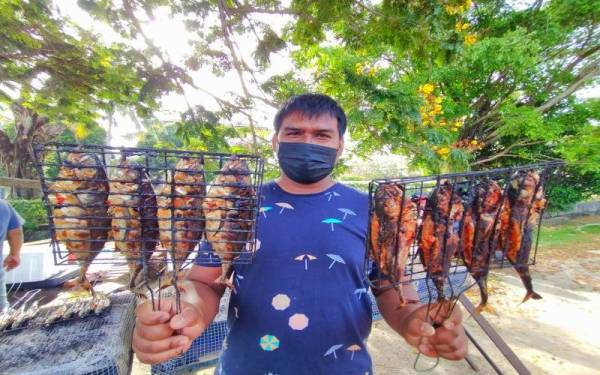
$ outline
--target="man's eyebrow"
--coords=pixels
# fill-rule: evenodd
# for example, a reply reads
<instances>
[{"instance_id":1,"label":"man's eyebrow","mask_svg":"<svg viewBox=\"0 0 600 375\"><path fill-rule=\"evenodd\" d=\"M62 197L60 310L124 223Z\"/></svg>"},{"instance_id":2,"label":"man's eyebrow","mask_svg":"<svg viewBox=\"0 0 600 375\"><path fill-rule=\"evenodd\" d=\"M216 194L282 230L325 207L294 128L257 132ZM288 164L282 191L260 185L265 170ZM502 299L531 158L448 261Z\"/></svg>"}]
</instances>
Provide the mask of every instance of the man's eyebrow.
<instances>
[{"instance_id":1,"label":"man's eyebrow","mask_svg":"<svg viewBox=\"0 0 600 375\"><path fill-rule=\"evenodd\" d=\"M298 127L296 127L292 125L284 125L283 127L282 125L282 130L292 130L301 131L302 129Z\"/></svg>"}]
</instances>

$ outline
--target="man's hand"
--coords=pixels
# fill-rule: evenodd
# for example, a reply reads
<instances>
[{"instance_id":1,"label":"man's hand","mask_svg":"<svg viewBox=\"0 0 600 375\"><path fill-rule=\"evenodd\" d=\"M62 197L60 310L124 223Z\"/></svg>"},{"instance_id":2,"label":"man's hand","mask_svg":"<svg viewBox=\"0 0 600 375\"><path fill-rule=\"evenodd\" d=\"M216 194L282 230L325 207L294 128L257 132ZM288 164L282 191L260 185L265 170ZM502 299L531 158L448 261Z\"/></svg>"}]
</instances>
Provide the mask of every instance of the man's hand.
<instances>
[{"instance_id":1,"label":"man's hand","mask_svg":"<svg viewBox=\"0 0 600 375\"><path fill-rule=\"evenodd\" d=\"M19 266L20 262L20 256L15 254L10 254L4 259L3 266L7 271L9 271Z\"/></svg>"},{"instance_id":2,"label":"man's hand","mask_svg":"<svg viewBox=\"0 0 600 375\"><path fill-rule=\"evenodd\" d=\"M425 355L431 357L440 357L451 360L458 360L462 359L467 355L468 347L468 341L462 323L462 314L458 305L451 308L452 304L448 302L440 304L431 304L429 308L429 319L427 317L428 310L427 305L420 306L407 316L402 327L402 335L408 343L416 348ZM436 321L442 323L438 328L434 328L430 322ZM451 309L451 314L445 320L442 318L447 317Z\"/></svg>"},{"instance_id":3,"label":"man's hand","mask_svg":"<svg viewBox=\"0 0 600 375\"><path fill-rule=\"evenodd\" d=\"M153 311L151 302L147 301L139 305L136 310L136 325L133 335L132 347L141 362L149 364L160 363L180 355L189 349L194 339L201 335L206 328L202 315L196 307L186 302L181 302L182 314L175 314L175 300L161 300L160 307Z\"/></svg>"}]
</instances>

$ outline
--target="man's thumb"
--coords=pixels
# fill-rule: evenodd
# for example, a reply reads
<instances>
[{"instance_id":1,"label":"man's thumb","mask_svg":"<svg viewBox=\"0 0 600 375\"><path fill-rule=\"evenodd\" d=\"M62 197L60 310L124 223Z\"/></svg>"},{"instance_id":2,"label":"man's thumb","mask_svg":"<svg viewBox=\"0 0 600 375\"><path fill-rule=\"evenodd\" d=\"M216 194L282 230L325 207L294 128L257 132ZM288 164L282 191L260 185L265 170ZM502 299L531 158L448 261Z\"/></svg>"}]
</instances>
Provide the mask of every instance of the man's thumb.
<instances>
[{"instance_id":1,"label":"man's thumb","mask_svg":"<svg viewBox=\"0 0 600 375\"><path fill-rule=\"evenodd\" d=\"M181 313L174 316L171 320L170 324L172 329L180 329L191 326L197 323L199 316L197 310L192 307L187 306L189 307L185 307Z\"/></svg>"}]
</instances>

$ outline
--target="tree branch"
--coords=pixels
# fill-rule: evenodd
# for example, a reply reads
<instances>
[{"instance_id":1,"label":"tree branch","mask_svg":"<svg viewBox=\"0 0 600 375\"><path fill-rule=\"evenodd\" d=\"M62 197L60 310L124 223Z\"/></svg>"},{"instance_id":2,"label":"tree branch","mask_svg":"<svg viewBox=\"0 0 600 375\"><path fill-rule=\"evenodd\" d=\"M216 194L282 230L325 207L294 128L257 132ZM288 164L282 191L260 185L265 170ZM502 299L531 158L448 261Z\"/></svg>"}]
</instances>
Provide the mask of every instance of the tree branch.
<instances>
[{"instance_id":1,"label":"tree branch","mask_svg":"<svg viewBox=\"0 0 600 375\"><path fill-rule=\"evenodd\" d=\"M577 77L575 81L570 84L563 92L550 99L538 107L537 106L537 110L543 113L545 112L561 101L565 98L569 96L579 89L589 79L600 73L600 66L592 63L583 68Z\"/></svg>"},{"instance_id":2,"label":"tree branch","mask_svg":"<svg viewBox=\"0 0 600 375\"><path fill-rule=\"evenodd\" d=\"M500 152L493 155L485 159L478 160L470 164L473 166L484 164L497 159L507 156L517 156L508 152L516 147L520 147L543 143L545 141L536 141L534 142L518 142L511 145Z\"/></svg>"}]
</instances>

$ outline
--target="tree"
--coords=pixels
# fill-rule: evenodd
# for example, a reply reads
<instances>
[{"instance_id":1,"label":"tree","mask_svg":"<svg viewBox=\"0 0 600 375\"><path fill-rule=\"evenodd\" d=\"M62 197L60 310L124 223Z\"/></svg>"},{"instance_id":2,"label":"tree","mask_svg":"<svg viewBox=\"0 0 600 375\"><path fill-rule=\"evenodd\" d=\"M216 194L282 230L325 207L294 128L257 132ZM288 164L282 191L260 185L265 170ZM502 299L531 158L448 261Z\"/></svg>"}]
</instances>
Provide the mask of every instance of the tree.
<instances>
[{"instance_id":1,"label":"tree","mask_svg":"<svg viewBox=\"0 0 600 375\"><path fill-rule=\"evenodd\" d=\"M572 156L565 144L566 139L591 137L599 114L597 100L576 100L574 93L597 83L600 72L600 33L597 21L600 11L600 3L594 0L534 2L527 9L514 9L506 1L482 1L474 3L468 0L431 2L384 1L376 5L365 2L320 2L294 1L294 7L312 10L317 22L300 21L293 27L292 40L303 48L294 56L298 64L314 71L316 87L341 99L350 113L352 134L365 154L380 146L411 156L413 164L434 170L449 169L480 168ZM587 163L591 164L594 151L590 148Z\"/></svg>"},{"instance_id":2,"label":"tree","mask_svg":"<svg viewBox=\"0 0 600 375\"><path fill-rule=\"evenodd\" d=\"M115 105L133 107L140 116L147 116L157 105L156 98L170 89L170 76L162 72L161 67L150 66L145 58L124 44L103 45L98 36L57 15L55 10L47 1L35 0L25 2L13 0L0 0L0 95L0 113L5 112L10 108L13 114L12 135L3 126L0 130L0 166L10 177L33 178L32 159L32 143L51 141L64 132L64 126L73 129L80 139L96 126L102 111L107 111Z\"/></svg>"}]
</instances>

